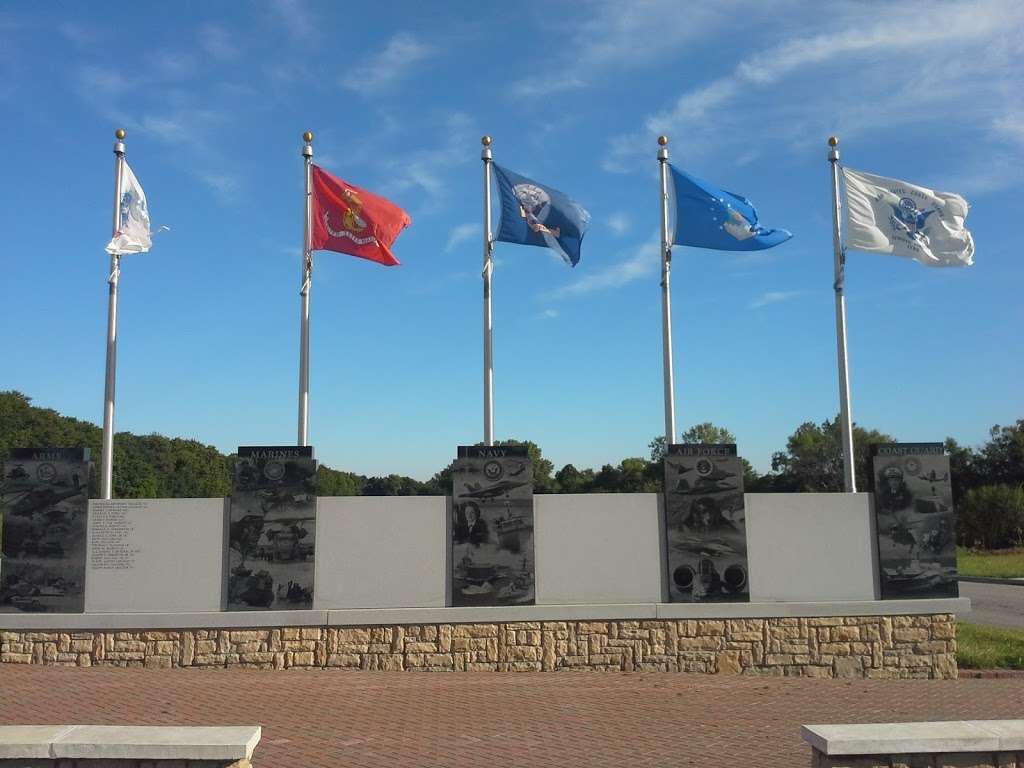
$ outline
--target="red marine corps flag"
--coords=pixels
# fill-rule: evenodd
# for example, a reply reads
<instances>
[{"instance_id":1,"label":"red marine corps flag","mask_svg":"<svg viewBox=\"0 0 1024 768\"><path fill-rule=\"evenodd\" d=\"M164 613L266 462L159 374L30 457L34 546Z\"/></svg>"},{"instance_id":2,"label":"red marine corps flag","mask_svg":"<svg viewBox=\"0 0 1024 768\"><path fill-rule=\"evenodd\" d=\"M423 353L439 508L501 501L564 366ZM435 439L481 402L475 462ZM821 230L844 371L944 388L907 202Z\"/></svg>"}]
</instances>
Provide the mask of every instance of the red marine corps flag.
<instances>
[{"instance_id":1,"label":"red marine corps flag","mask_svg":"<svg viewBox=\"0 0 1024 768\"><path fill-rule=\"evenodd\" d=\"M386 199L347 183L313 164L312 173L311 250L328 250L356 256L390 266L400 264L389 248L402 230L412 222L409 215L402 209Z\"/></svg>"},{"instance_id":2,"label":"red marine corps flag","mask_svg":"<svg viewBox=\"0 0 1024 768\"><path fill-rule=\"evenodd\" d=\"M313 270L313 250L327 250L348 254L390 266L400 264L389 249L393 242L411 220L408 214L390 201L347 183L313 164L313 133L307 130L302 136L304 143L302 150L304 176L302 268L300 318L299 389L297 445L308 446L310 296Z\"/></svg>"}]
</instances>

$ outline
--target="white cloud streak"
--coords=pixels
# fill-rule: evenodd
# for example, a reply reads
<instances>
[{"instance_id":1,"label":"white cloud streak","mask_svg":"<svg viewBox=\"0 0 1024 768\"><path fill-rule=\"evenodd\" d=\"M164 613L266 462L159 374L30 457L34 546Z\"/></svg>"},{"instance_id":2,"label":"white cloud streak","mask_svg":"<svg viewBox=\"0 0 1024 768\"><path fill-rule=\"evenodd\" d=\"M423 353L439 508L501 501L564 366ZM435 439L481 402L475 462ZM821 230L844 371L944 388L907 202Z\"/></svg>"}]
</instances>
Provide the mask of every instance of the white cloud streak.
<instances>
[{"instance_id":1,"label":"white cloud streak","mask_svg":"<svg viewBox=\"0 0 1024 768\"><path fill-rule=\"evenodd\" d=\"M424 206L421 212L431 213L441 209L450 194L451 186L447 180L453 170L476 159L479 155L468 148L474 146L474 123L469 116L461 113L446 115L440 126L442 138L438 145L426 147L406 153L392 152L389 161L390 179L384 186L385 190L400 194L410 192L422 192Z\"/></svg>"},{"instance_id":2,"label":"white cloud streak","mask_svg":"<svg viewBox=\"0 0 1024 768\"><path fill-rule=\"evenodd\" d=\"M366 64L347 72L341 82L342 87L365 96L371 96L382 90L390 88L413 71L414 66L432 57L436 52L433 47L407 32L399 32L392 37L381 51L367 60Z\"/></svg>"},{"instance_id":3,"label":"white cloud streak","mask_svg":"<svg viewBox=\"0 0 1024 768\"><path fill-rule=\"evenodd\" d=\"M759 297L751 302L749 306L750 309L758 309L773 304L789 301L802 295L804 291L769 291L764 293Z\"/></svg>"},{"instance_id":4,"label":"white cloud streak","mask_svg":"<svg viewBox=\"0 0 1024 768\"><path fill-rule=\"evenodd\" d=\"M634 281L656 275L660 266L660 236L654 235L651 239L635 247L620 261L596 270L588 274L574 282L545 294L545 298L556 299L586 295L599 291L619 288Z\"/></svg>"},{"instance_id":5,"label":"white cloud streak","mask_svg":"<svg viewBox=\"0 0 1024 768\"><path fill-rule=\"evenodd\" d=\"M625 212L615 212L607 220L608 227L618 236L622 236L628 232L632 223L630 218Z\"/></svg>"},{"instance_id":6,"label":"white cloud streak","mask_svg":"<svg viewBox=\"0 0 1024 768\"><path fill-rule=\"evenodd\" d=\"M229 61L238 58L239 51L233 41L233 37L221 26L211 23L206 23L201 26L198 33L200 44L207 54L218 61Z\"/></svg>"},{"instance_id":7,"label":"white cloud streak","mask_svg":"<svg viewBox=\"0 0 1024 768\"><path fill-rule=\"evenodd\" d=\"M1020 87L1015 63L1024 52L1024 4L1010 0L970 2L925 2L910 0L879 14L877 4L845 4L833 16L802 12L800 18L788 18L790 27L810 30L745 58L730 73L683 92L672 105L647 117L639 131L612 138L602 165L607 171L622 172L641 167L654 136L660 133L685 134L689 157L727 146L738 155L744 151L752 120L768 129L759 137L801 143L810 132L823 134L840 126L846 136L884 126L888 128L917 121L953 104L971 103L975 110L1006 111L1006 95ZM794 83L781 91L778 86L785 81ZM836 66L854 64L839 73ZM998 131L1004 125L997 120L993 128ZM960 110L966 118L972 110Z\"/></svg>"},{"instance_id":8,"label":"white cloud streak","mask_svg":"<svg viewBox=\"0 0 1024 768\"><path fill-rule=\"evenodd\" d=\"M463 243L477 237L482 238L482 226L477 223L467 223L454 226L451 230L445 248L445 252L450 252Z\"/></svg>"},{"instance_id":9,"label":"white cloud streak","mask_svg":"<svg viewBox=\"0 0 1024 768\"><path fill-rule=\"evenodd\" d=\"M268 7L276 23L282 26L294 41L308 41L316 36L316 20L310 10L310 4L296 0L271 0Z\"/></svg>"},{"instance_id":10,"label":"white cloud streak","mask_svg":"<svg viewBox=\"0 0 1024 768\"><path fill-rule=\"evenodd\" d=\"M564 8L553 8L554 15L573 16L575 28L567 46L562 31L558 29L559 47L565 51L537 71L556 73L550 76L522 78L512 84L512 95L522 98L549 96L555 93L582 89L599 84L606 73L632 70L658 61L687 42L710 34L714 29L731 23L738 2L727 0L714 4L694 3L683 5L676 0L592 0L588 2L564 2ZM744 12L749 24L755 11L749 8Z\"/></svg>"}]
</instances>

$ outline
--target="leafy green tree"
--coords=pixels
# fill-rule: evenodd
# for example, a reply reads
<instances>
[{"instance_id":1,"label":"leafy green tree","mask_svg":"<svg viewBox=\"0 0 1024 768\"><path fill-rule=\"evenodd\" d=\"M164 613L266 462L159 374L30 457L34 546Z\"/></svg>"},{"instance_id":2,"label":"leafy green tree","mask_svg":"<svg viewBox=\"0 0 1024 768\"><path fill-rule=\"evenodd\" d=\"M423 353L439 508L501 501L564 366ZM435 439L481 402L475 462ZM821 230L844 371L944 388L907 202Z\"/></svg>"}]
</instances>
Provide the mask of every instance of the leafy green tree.
<instances>
[{"instance_id":1,"label":"leafy green tree","mask_svg":"<svg viewBox=\"0 0 1024 768\"><path fill-rule=\"evenodd\" d=\"M681 443L702 444L723 444L736 443L736 438L728 429L715 425L709 421L694 425L681 434Z\"/></svg>"},{"instance_id":2,"label":"leafy green tree","mask_svg":"<svg viewBox=\"0 0 1024 768\"><path fill-rule=\"evenodd\" d=\"M578 470L573 464L567 464L555 474L555 483L558 493L588 493L593 483L595 474L592 469Z\"/></svg>"},{"instance_id":3,"label":"leafy green tree","mask_svg":"<svg viewBox=\"0 0 1024 768\"><path fill-rule=\"evenodd\" d=\"M608 464L604 464L596 473L591 488L591 492L600 493L616 493L620 491L622 484L622 477L621 466L615 466Z\"/></svg>"},{"instance_id":4,"label":"leafy green tree","mask_svg":"<svg viewBox=\"0 0 1024 768\"><path fill-rule=\"evenodd\" d=\"M454 469L454 460L448 466L434 474L424 485L424 492L428 495L442 495L449 496L453 494L453 482L452 477Z\"/></svg>"},{"instance_id":5,"label":"leafy green tree","mask_svg":"<svg viewBox=\"0 0 1024 768\"><path fill-rule=\"evenodd\" d=\"M318 494L325 496L356 496L362 494L362 489L368 478L364 476L353 473L335 470L323 465L319 465L317 473Z\"/></svg>"},{"instance_id":6,"label":"leafy green tree","mask_svg":"<svg viewBox=\"0 0 1024 768\"><path fill-rule=\"evenodd\" d=\"M986 484L1024 484L1024 418L1012 425L1003 427L995 424L990 430L990 440L981 448L979 460L980 468Z\"/></svg>"},{"instance_id":7,"label":"leafy green tree","mask_svg":"<svg viewBox=\"0 0 1024 768\"><path fill-rule=\"evenodd\" d=\"M411 478L395 474L391 474L385 477L371 477L367 478L362 490L362 494L368 496L413 496L422 494L423 484Z\"/></svg>"},{"instance_id":8,"label":"leafy green tree","mask_svg":"<svg viewBox=\"0 0 1024 768\"><path fill-rule=\"evenodd\" d=\"M773 453L772 468L777 474L773 481L779 491L822 492L843 491L843 465L841 429L838 416L835 420L826 420L819 425L806 421L788 438L786 450ZM868 445L877 442L894 442L895 438L875 430L867 430L855 424L853 428L854 462L856 481L859 489L866 489L869 472Z\"/></svg>"},{"instance_id":9,"label":"leafy green tree","mask_svg":"<svg viewBox=\"0 0 1024 768\"><path fill-rule=\"evenodd\" d=\"M945 442L945 450L949 458L954 504L958 509L966 492L971 489L983 484L979 459L978 455L969 446L961 446L953 437L948 437Z\"/></svg>"},{"instance_id":10,"label":"leafy green tree","mask_svg":"<svg viewBox=\"0 0 1024 768\"><path fill-rule=\"evenodd\" d=\"M640 458L626 458L619 464L619 485L618 492L631 493L656 493L661 491L663 483L661 477L663 469L661 465L652 463Z\"/></svg>"},{"instance_id":11,"label":"leafy green tree","mask_svg":"<svg viewBox=\"0 0 1024 768\"><path fill-rule=\"evenodd\" d=\"M663 436L657 436L651 440L648 445L649 451L650 461L659 464L663 461L667 451L665 437Z\"/></svg>"},{"instance_id":12,"label":"leafy green tree","mask_svg":"<svg viewBox=\"0 0 1024 768\"><path fill-rule=\"evenodd\" d=\"M1004 485L986 485L968 490L957 511L957 534L959 542L968 546L979 546L985 549L1024 546L1024 486Z\"/></svg>"}]
</instances>

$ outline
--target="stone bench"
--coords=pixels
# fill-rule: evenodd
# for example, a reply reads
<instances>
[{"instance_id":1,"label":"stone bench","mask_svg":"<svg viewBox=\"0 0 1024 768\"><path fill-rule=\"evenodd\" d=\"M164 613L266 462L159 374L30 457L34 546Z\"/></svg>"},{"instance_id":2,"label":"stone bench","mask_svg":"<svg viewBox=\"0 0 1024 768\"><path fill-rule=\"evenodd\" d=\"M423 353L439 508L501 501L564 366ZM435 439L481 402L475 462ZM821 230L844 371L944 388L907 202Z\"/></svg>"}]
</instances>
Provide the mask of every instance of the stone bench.
<instances>
[{"instance_id":1,"label":"stone bench","mask_svg":"<svg viewBox=\"0 0 1024 768\"><path fill-rule=\"evenodd\" d=\"M801 736L812 748L812 768L1024 768L1024 720L990 720L986 721L966 721L854 724L806 725L801 727Z\"/></svg>"},{"instance_id":2,"label":"stone bench","mask_svg":"<svg viewBox=\"0 0 1024 768\"><path fill-rule=\"evenodd\" d=\"M257 726L205 727L178 727L60 725L56 726L0 726L0 768L148 768L249 768L253 752L261 737L261 728Z\"/></svg>"}]
</instances>

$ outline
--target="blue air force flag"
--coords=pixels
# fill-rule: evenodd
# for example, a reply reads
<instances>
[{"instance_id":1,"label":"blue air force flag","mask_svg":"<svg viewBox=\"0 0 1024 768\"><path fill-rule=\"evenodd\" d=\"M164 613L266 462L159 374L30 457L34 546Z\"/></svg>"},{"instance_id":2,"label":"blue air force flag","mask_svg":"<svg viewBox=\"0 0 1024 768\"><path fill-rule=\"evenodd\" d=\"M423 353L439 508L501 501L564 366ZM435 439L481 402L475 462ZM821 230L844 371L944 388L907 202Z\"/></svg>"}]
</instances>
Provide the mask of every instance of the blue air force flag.
<instances>
[{"instance_id":1,"label":"blue air force flag","mask_svg":"<svg viewBox=\"0 0 1024 768\"><path fill-rule=\"evenodd\" d=\"M844 236L846 246L852 249L890 254L911 258L925 265L939 267L972 265L975 248L971 233L964 226L969 207L965 198L953 193L939 192L898 180L856 171L842 167L846 196L846 224Z\"/></svg>"},{"instance_id":2,"label":"blue air force flag","mask_svg":"<svg viewBox=\"0 0 1024 768\"><path fill-rule=\"evenodd\" d=\"M501 201L501 218L495 240L551 248L569 264L574 267L579 262L581 243L590 221L590 214L580 205L563 193L493 164Z\"/></svg>"},{"instance_id":3,"label":"blue air force flag","mask_svg":"<svg viewBox=\"0 0 1024 768\"><path fill-rule=\"evenodd\" d=\"M126 160L124 161L121 182L121 199L119 205L118 225L113 237L104 250L113 255L148 252L152 244L150 221L145 193Z\"/></svg>"},{"instance_id":4,"label":"blue air force flag","mask_svg":"<svg viewBox=\"0 0 1024 768\"><path fill-rule=\"evenodd\" d=\"M675 232L671 242L675 244L730 251L749 251L771 248L792 238L791 232L779 229L766 229L758 225L757 213L751 202L743 197L718 188L670 165L675 197Z\"/></svg>"}]
</instances>

